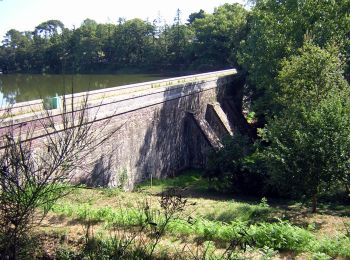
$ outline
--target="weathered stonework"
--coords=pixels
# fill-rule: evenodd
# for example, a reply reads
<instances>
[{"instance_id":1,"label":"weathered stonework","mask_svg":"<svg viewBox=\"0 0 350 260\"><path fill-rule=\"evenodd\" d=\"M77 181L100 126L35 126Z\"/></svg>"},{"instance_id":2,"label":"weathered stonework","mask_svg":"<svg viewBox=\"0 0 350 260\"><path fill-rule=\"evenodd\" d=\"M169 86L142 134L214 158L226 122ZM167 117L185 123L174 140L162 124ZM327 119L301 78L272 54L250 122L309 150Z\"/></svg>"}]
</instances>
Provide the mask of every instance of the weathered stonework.
<instances>
[{"instance_id":1,"label":"weathered stonework","mask_svg":"<svg viewBox=\"0 0 350 260\"><path fill-rule=\"evenodd\" d=\"M122 186L127 189L132 189L134 184L150 177L157 178L173 175L177 172L190 167L198 168L205 165L207 151L212 149L213 143L218 141L229 129L228 122L219 122L225 118L232 118L232 116L224 117L222 109L207 111L209 103L220 107L219 102L223 102L226 90L233 87L234 70L222 74L218 73L214 76L193 75L192 82L178 78L172 80L181 84L172 83L170 87L164 80L160 83L154 82L144 86L139 84L137 86L138 90L116 94L120 90L116 87L116 91L104 96L102 91L97 94L103 96L98 103L94 98L89 109L89 114L97 116L97 122L92 126L96 129L102 129L100 135L119 129L111 138L86 157L83 171L77 172L75 180L91 185L100 186ZM31 117L19 119L17 115L16 123L23 121L29 122L36 121ZM23 112L25 106L21 104L20 108Z\"/></svg>"}]
</instances>

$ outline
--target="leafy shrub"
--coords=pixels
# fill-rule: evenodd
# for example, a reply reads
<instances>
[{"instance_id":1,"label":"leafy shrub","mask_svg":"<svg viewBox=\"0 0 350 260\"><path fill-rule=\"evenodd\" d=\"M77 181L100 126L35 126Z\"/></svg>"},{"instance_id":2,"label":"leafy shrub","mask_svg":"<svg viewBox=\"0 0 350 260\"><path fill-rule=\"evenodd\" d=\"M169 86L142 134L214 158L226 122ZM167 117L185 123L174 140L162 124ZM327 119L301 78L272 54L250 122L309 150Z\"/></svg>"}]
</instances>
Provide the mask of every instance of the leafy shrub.
<instances>
[{"instance_id":1,"label":"leafy shrub","mask_svg":"<svg viewBox=\"0 0 350 260\"><path fill-rule=\"evenodd\" d=\"M294 226L287 222L279 222L277 223L263 223L255 225L250 226L248 232L249 234L255 242L257 247L262 248L267 247L279 250L283 250L304 251L312 240L316 239L310 232L304 229Z\"/></svg>"},{"instance_id":2,"label":"leafy shrub","mask_svg":"<svg viewBox=\"0 0 350 260\"><path fill-rule=\"evenodd\" d=\"M57 248L57 249L55 253L55 259L60 260L64 260L77 259L78 257L76 253L71 249L70 248L61 246L62 247Z\"/></svg>"},{"instance_id":3,"label":"leafy shrub","mask_svg":"<svg viewBox=\"0 0 350 260\"><path fill-rule=\"evenodd\" d=\"M322 253L326 254L330 256L335 257L340 256L350 258L350 238L343 236L339 236L341 237L331 238L333 239L326 238L319 240L315 240L310 244L309 249L310 251Z\"/></svg>"},{"instance_id":4,"label":"leafy shrub","mask_svg":"<svg viewBox=\"0 0 350 260\"><path fill-rule=\"evenodd\" d=\"M210 180L211 188L212 188L221 192L231 192L249 195L262 195L264 190L265 182L265 172L262 167L263 165L259 162L258 157L254 157L253 155L256 148L251 142L248 137L236 134L232 137L228 137L223 141L224 147L218 151L212 151L209 155L208 165L206 171L206 175Z\"/></svg>"},{"instance_id":5,"label":"leafy shrub","mask_svg":"<svg viewBox=\"0 0 350 260\"><path fill-rule=\"evenodd\" d=\"M147 259L147 251L142 247L135 247L133 244L129 247L125 247L127 241L122 240L115 237L105 238L95 237L90 239L85 246L83 254L91 259Z\"/></svg>"}]
</instances>

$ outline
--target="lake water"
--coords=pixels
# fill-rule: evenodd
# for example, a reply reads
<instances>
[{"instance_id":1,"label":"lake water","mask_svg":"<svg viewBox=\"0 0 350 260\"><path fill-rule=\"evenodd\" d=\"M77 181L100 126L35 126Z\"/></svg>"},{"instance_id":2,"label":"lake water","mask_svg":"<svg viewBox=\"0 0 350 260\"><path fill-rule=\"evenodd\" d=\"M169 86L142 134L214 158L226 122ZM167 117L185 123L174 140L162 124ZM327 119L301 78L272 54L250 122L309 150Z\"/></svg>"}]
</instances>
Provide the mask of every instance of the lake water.
<instances>
[{"instance_id":1,"label":"lake water","mask_svg":"<svg viewBox=\"0 0 350 260\"><path fill-rule=\"evenodd\" d=\"M13 74L9 75L0 75L0 105L2 106L15 103L66 94L75 93L118 86L135 83L151 81L166 78L166 76L154 74L137 74L93 75L50 75Z\"/></svg>"}]
</instances>

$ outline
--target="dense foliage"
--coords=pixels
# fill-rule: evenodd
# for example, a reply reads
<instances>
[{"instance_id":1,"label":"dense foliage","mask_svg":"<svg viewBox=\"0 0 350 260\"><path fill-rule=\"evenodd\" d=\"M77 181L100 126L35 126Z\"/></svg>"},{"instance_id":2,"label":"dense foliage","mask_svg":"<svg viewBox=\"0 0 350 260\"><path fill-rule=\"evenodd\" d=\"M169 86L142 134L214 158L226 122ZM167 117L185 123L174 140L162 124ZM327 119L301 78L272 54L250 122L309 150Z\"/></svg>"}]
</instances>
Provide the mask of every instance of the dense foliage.
<instances>
[{"instance_id":1,"label":"dense foliage","mask_svg":"<svg viewBox=\"0 0 350 260\"><path fill-rule=\"evenodd\" d=\"M248 195L261 196L266 194L265 183L266 185L266 171L261 171L264 167L261 160L257 157L255 152L256 148L252 143L247 136L236 134L233 137L229 136L223 141L224 147L218 151L212 151L209 155L209 160L205 175L210 179L210 188L217 191Z\"/></svg>"},{"instance_id":2,"label":"dense foliage","mask_svg":"<svg viewBox=\"0 0 350 260\"><path fill-rule=\"evenodd\" d=\"M135 19L128 20L120 19L117 24L112 23L100 24L90 19L84 20L80 27L72 30L65 27L61 21L51 20L41 23L32 31L21 32L14 29L7 32L0 48L0 69L6 72L48 72L52 73L69 72L98 72L115 71L119 69L146 70L198 70L222 68L236 64L236 55L240 40L244 37L246 24L247 11L239 4L225 4L215 10L213 14L207 14L202 11L190 15L187 24L181 24L181 13L178 9L172 26L167 24L160 17L152 22Z\"/></svg>"},{"instance_id":3,"label":"dense foliage","mask_svg":"<svg viewBox=\"0 0 350 260\"><path fill-rule=\"evenodd\" d=\"M260 115L272 115L275 111L271 97L278 87L277 85L276 78L281 67L284 59L296 54L298 49L302 47L305 41L312 39L317 46L324 47L332 43L338 46L342 54L349 55L350 40L349 36L350 28L349 14L350 6L350 1L346 0L284 0L280 1L272 0L254 0L255 5L250 13L249 32L246 38L241 43L241 49L239 55L239 60L242 65L249 73L249 81L254 93L256 112Z\"/></svg>"},{"instance_id":4,"label":"dense foliage","mask_svg":"<svg viewBox=\"0 0 350 260\"><path fill-rule=\"evenodd\" d=\"M306 195L313 198L313 211L316 211L317 197L320 192L336 187L341 183L348 187L350 152L350 119L349 86L345 80L341 68L341 62L338 57L331 52L307 43L300 55L292 56L289 61L283 62L278 78L279 91L276 95L276 100L282 107L281 112L268 122L263 135L270 144L265 150L272 179L283 192Z\"/></svg>"},{"instance_id":5,"label":"dense foliage","mask_svg":"<svg viewBox=\"0 0 350 260\"><path fill-rule=\"evenodd\" d=\"M281 63L281 69L278 73L276 84L277 88L272 97L275 107L278 107L278 111L295 106L299 108L308 107L313 107L317 106L319 102L336 92L342 91L347 91L349 86L344 78L344 62L339 56L339 49L333 46L328 46L324 49L316 45L312 42L306 42L304 46L296 52L298 53L292 56L288 59L284 59ZM345 92L342 94L347 95Z\"/></svg>"},{"instance_id":6,"label":"dense foliage","mask_svg":"<svg viewBox=\"0 0 350 260\"><path fill-rule=\"evenodd\" d=\"M338 188L342 184L349 188L350 152L350 110L349 95L336 94L323 100L314 108L308 108L304 110L291 109L284 113L279 117L269 122L266 128L265 138L270 142L270 146L264 150L272 179L276 186L285 194L293 195L297 197L303 195L313 199L313 211L316 211L317 197L319 194L332 188Z\"/></svg>"},{"instance_id":7,"label":"dense foliage","mask_svg":"<svg viewBox=\"0 0 350 260\"><path fill-rule=\"evenodd\" d=\"M276 189L280 191L280 195L302 197L313 200L313 211L316 211L318 196L326 191L344 190L349 195L350 127L349 85L346 79L349 70L350 24L349 15L350 1L346 0L339 1L269 0L255 0L248 15L245 35L240 42L240 47L236 56L238 64L247 72L246 98L250 98L251 106L255 113L261 139L256 141L256 147L260 147L255 152L249 143L244 144L234 139L210 161L223 188L228 186L230 191L241 192L236 187L242 187L244 193L255 194L258 180L267 190ZM253 176L255 181L249 181L250 185L241 185L248 176ZM232 54L237 50L232 48ZM256 179L255 174L261 177Z\"/></svg>"}]
</instances>

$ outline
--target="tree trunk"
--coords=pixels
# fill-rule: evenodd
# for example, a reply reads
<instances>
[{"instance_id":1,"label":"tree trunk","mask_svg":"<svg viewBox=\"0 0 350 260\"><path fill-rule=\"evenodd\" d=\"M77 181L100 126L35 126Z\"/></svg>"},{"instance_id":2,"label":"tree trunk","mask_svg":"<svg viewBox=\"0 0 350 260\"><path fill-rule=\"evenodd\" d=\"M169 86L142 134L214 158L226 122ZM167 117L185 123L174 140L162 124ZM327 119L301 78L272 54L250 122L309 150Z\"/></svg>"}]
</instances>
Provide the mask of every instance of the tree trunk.
<instances>
[{"instance_id":1,"label":"tree trunk","mask_svg":"<svg viewBox=\"0 0 350 260\"><path fill-rule=\"evenodd\" d=\"M350 185L345 184L345 187L347 195L350 196Z\"/></svg>"},{"instance_id":2,"label":"tree trunk","mask_svg":"<svg viewBox=\"0 0 350 260\"><path fill-rule=\"evenodd\" d=\"M317 211L317 194L314 194L312 197L312 213L316 213Z\"/></svg>"}]
</instances>

